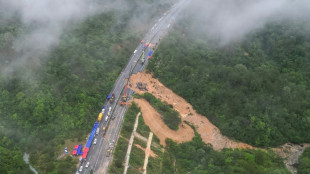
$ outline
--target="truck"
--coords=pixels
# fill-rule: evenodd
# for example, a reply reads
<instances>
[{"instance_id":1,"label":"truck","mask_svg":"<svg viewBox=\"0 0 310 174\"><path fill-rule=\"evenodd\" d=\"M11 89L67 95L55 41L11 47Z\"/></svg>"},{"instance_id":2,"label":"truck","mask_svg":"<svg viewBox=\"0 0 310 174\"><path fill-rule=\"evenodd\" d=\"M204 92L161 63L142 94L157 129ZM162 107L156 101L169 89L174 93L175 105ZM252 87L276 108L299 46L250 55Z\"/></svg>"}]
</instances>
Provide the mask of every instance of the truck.
<instances>
[{"instance_id":1,"label":"truck","mask_svg":"<svg viewBox=\"0 0 310 174\"><path fill-rule=\"evenodd\" d=\"M115 94L113 93L111 96L110 100L109 98L110 103L113 103L115 98Z\"/></svg>"},{"instance_id":2,"label":"truck","mask_svg":"<svg viewBox=\"0 0 310 174\"><path fill-rule=\"evenodd\" d=\"M101 111L98 116L98 122L100 122L102 118L103 114Z\"/></svg>"},{"instance_id":3,"label":"truck","mask_svg":"<svg viewBox=\"0 0 310 174\"><path fill-rule=\"evenodd\" d=\"M115 98L115 94L113 92L112 96L110 93L107 97L107 101L108 100L111 102L109 103L113 103Z\"/></svg>"},{"instance_id":4,"label":"truck","mask_svg":"<svg viewBox=\"0 0 310 174\"><path fill-rule=\"evenodd\" d=\"M109 117L111 113L111 107L109 107L108 114Z\"/></svg>"},{"instance_id":5,"label":"truck","mask_svg":"<svg viewBox=\"0 0 310 174\"><path fill-rule=\"evenodd\" d=\"M144 50L142 51L141 64L144 64L145 63L145 59Z\"/></svg>"},{"instance_id":6,"label":"truck","mask_svg":"<svg viewBox=\"0 0 310 174\"><path fill-rule=\"evenodd\" d=\"M107 107L103 106L101 112L102 113L104 114L106 108Z\"/></svg>"},{"instance_id":7,"label":"truck","mask_svg":"<svg viewBox=\"0 0 310 174\"><path fill-rule=\"evenodd\" d=\"M148 59L150 59L152 55L153 51L149 51L148 55Z\"/></svg>"},{"instance_id":8,"label":"truck","mask_svg":"<svg viewBox=\"0 0 310 174\"><path fill-rule=\"evenodd\" d=\"M106 152L106 157L109 157L111 153L112 150L109 148Z\"/></svg>"},{"instance_id":9,"label":"truck","mask_svg":"<svg viewBox=\"0 0 310 174\"><path fill-rule=\"evenodd\" d=\"M101 129L97 128L96 133L96 135L98 135L100 130Z\"/></svg>"},{"instance_id":10,"label":"truck","mask_svg":"<svg viewBox=\"0 0 310 174\"><path fill-rule=\"evenodd\" d=\"M120 104L122 106L126 105L127 99L127 87L128 81L127 84L125 86L124 95L122 97Z\"/></svg>"}]
</instances>

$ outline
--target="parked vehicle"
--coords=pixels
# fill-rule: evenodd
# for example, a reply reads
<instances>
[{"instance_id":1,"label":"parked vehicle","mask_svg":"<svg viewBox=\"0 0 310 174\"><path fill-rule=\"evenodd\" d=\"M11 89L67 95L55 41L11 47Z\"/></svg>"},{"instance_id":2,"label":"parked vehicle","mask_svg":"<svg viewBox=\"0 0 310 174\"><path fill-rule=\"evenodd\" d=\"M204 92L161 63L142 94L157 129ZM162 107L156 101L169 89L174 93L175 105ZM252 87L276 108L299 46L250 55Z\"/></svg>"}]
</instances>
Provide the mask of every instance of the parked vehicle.
<instances>
[{"instance_id":1,"label":"parked vehicle","mask_svg":"<svg viewBox=\"0 0 310 174\"><path fill-rule=\"evenodd\" d=\"M85 166L87 169L89 167L89 163L91 162L87 162Z\"/></svg>"}]
</instances>

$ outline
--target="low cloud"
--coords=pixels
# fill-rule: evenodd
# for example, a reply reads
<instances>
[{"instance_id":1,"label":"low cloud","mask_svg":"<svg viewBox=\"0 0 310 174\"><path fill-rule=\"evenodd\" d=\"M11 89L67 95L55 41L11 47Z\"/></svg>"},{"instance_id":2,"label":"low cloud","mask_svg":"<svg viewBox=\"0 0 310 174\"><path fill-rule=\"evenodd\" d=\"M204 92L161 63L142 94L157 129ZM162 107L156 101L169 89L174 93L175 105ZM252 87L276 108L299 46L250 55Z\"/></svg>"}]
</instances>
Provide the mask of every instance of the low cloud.
<instances>
[{"instance_id":1,"label":"low cloud","mask_svg":"<svg viewBox=\"0 0 310 174\"><path fill-rule=\"evenodd\" d=\"M202 32L204 32L210 36L217 37L221 44L224 45L233 41L241 39L247 34L252 31L261 28L266 24L270 22L288 19L292 19L296 20L303 19L309 19L310 11L310 1L306 0L247 0L249 1L239 0L193 0L191 5L188 10L194 16L192 20L195 21L195 26L192 26Z\"/></svg>"},{"instance_id":2,"label":"low cloud","mask_svg":"<svg viewBox=\"0 0 310 174\"><path fill-rule=\"evenodd\" d=\"M14 50L16 51L18 55L16 59L12 61L9 65L2 69L0 73L9 73L17 66L23 64L30 59L37 59L45 55L53 46L57 45L60 37L64 29L75 23L85 19L87 17L100 11L95 2L90 0L38 0L10 0L6 1L0 1L1 9L1 13L5 15L8 18L14 15L19 17L25 27L25 33L20 37L15 39L13 45Z\"/></svg>"}]
</instances>

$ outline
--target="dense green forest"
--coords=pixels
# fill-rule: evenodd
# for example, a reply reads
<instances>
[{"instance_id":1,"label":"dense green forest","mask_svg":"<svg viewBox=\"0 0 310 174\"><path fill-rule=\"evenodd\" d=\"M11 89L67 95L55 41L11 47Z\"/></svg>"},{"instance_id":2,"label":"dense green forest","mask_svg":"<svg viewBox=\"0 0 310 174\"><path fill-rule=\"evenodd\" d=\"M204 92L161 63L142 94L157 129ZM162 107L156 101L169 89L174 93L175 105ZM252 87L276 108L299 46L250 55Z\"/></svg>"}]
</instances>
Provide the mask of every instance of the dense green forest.
<instances>
[{"instance_id":1,"label":"dense green forest","mask_svg":"<svg viewBox=\"0 0 310 174\"><path fill-rule=\"evenodd\" d=\"M30 151L30 160L34 167L41 173L74 173L77 161L69 157L61 160L56 160L60 149L63 148L64 140L77 138L81 141L91 129L99 111L105 100L105 97L113 87L114 82L129 58L132 52L151 23L141 23L152 19L159 13L169 8L172 2L134 0L123 2L129 4L129 8L112 10L91 17L84 21L71 26L63 33L57 46L50 51L45 57L30 59L22 65L18 66L9 74L0 74L0 138L6 137L17 144L16 149L12 147L3 147L3 153L13 153L6 157L11 160L12 164L16 163L21 168L16 168L17 172L25 166L22 162L22 151ZM31 28L22 24L17 16L13 18L0 20L0 45L1 67L8 65L19 55L13 46L14 39L27 33ZM11 166L6 167L6 163L0 162L1 173L6 173L12 170ZM143 16L143 20L135 23L139 28L131 24L133 18L142 14L149 14ZM147 8L141 9L140 3L148 4Z\"/></svg>"},{"instance_id":2,"label":"dense green forest","mask_svg":"<svg viewBox=\"0 0 310 174\"><path fill-rule=\"evenodd\" d=\"M239 150L225 149L221 152L215 151L209 146L204 143L200 137L196 134L192 141L186 143L178 144L169 139L167 141L167 146L162 158L162 167L160 173L167 174L175 173L182 174L192 173L199 174L231 174L235 173L242 174L276 174L274 173L283 174L287 174L291 173L285 168L282 159L274 155L271 151L267 153L259 150Z\"/></svg>"},{"instance_id":3,"label":"dense green forest","mask_svg":"<svg viewBox=\"0 0 310 174\"><path fill-rule=\"evenodd\" d=\"M161 116L163 121L169 128L174 130L178 130L179 126L180 122L181 124L181 119L179 113L173 109L173 106L168 104L167 102L161 102L161 100L156 98L156 97L149 93L145 93L140 95L138 94L135 95L136 98L142 98L148 101L155 109Z\"/></svg>"},{"instance_id":4,"label":"dense green forest","mask_svg":"<svg viewBox=\"0 0 310 174\"><path fill-rule=\"evenodd\" d=\"M299 160L299 164L297 170L298 168L298 174L309 174L310 172L310 148L306 148L302 155L303 156L300 156Z\"/></svg>"},{"instance_id":5,"label":"dense green forest","mask_svg":"<svg viewBox=\"0 0 310 174\"><path fill-rule=\"evenodd\" d=\"M162 42L149 63L147 70L168 87L191 103L198 112L204 115L213 123L218 126L223 134L255 146L275 146L290 142L297 143L310 142L310 44L310 28L308 22L281 21L270 23L261 29L248 34L243 40L219 47L215 39L207 37L203 32L195 29L200 27L193 23L191 14L187 13Z\"/></svg>"},{"instance_id":6,"label":"dense green forest","mask_svg":"<svg viewBox=\"0 0 310 174\"><path fill-rule=\"evenodd\" d=\"M17 173L22 174L30 174L32 173L29 168L29 167L23 160L23 154L15 144L13 141L5 137L2 137L0 140L0 173L3 174L13 174Z\"/></svg>"}]
</instances>

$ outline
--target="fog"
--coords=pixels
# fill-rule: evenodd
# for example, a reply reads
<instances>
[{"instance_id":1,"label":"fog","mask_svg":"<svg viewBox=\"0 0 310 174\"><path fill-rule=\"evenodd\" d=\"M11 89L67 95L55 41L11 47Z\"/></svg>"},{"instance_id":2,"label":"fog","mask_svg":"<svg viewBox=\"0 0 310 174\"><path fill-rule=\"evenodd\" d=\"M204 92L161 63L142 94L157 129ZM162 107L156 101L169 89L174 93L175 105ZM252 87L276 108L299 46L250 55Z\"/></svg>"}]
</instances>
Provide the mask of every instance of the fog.
<instances>
[{"instance_id":1,"label":"fog","mask_svg":"<svg viewBox=\"0 0 310 174\"><path fill-rule=\"evenodd\" d=\"M60 37L64 30L64 29L77 22L81 21L90 16L102 11L93 0L40 0L9 0L7 1L0 1L1 15L5 15L7 19L13 16L18 16L22 22L24 27L24 30L20 37L14 39L13 48L18 54L17 58L4 68L1 69L1 73L10 73L15 68L31 59L39 61L41 57L46 55L51 48L57 45Z\"/></svg>"},{"instance_id":2,"label":"fog","mask_svg":"<svg viewBox=\"0 0 310 174\"><path fill-rule=\"evenodd\" d=\"M310 0L246 0L248 1L240 0L193 0L187 11L191 14L191 19L194 23L192 27L194 32L201 32L214 38L217 38L221 45L225 45L234 41L243 39L249 32L254 31L263 27L268 23L278 21L289 19L292 20L304 20L310 22Z\"/></svg>"}]
</instances>

